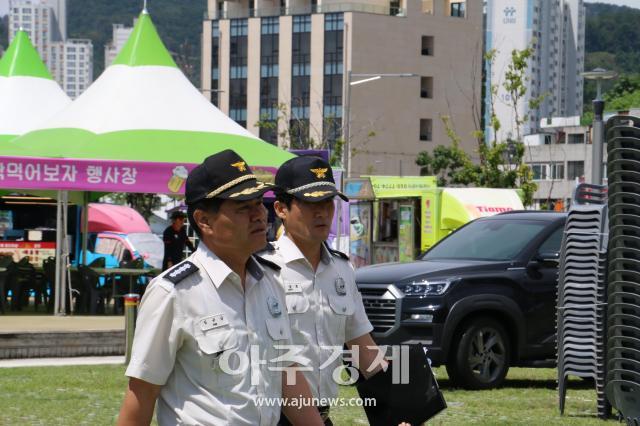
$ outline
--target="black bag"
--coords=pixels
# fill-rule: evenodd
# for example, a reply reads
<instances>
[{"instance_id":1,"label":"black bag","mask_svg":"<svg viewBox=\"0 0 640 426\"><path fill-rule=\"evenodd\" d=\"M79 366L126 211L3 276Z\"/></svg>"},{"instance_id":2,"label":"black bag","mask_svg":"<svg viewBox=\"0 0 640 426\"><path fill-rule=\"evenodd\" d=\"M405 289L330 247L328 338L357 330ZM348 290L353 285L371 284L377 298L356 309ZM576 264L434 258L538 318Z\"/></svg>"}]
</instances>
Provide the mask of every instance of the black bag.
<instances>
[{"instance_id":1,"label":"black bag","mask_svg":"<svg viewBox=\"0 0 640 426\"><path fill-rule=\"evenodd\" d=\"M397 425L403 422L407 422L414 426L420 425L434 416L447 407L446 402L439 388L429 364L424 346L420 344L408 345L408 362L393 362L386 372L380 371L372 377L357 384L357 388L361 398L375 398L375 406L365 403L364 407L370 426L382 426ZM400 373L396 372L396 378L403 376L409 378L408 383L393 383L393 368L400 368L399 364L408 366L408 370Z\"/></svg>"}]
</instances>

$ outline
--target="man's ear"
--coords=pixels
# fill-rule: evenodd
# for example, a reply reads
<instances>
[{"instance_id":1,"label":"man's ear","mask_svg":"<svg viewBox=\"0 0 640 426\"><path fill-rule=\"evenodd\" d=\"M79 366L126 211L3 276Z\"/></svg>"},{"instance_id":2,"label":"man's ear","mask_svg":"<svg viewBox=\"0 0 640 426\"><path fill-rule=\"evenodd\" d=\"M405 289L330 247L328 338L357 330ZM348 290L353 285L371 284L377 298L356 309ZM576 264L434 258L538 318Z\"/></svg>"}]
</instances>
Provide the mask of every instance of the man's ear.
<instances>
[{"instance_id":1,"label":"man's ear","mask_svg":"<svg viewBox=\"0 0 640 426\"><path fill-rule=\"evenodd\" d=\"M285 203L279 201L275 201L274 204L274 209L276 214L281 220L285 220L289 212L287 207Z\"/></svg>"},{"instance_id":2,"label":"man's ear","mask_svg":"<svg viewBox=\"0 0 640 426\"><path fill-rule=\"evenodd\" d=\"M194 219L197 225L203 233L211 230L210 222L211 218L211 213L200 209L196 209L193 214Z\"/></svg>"}]
</instances>

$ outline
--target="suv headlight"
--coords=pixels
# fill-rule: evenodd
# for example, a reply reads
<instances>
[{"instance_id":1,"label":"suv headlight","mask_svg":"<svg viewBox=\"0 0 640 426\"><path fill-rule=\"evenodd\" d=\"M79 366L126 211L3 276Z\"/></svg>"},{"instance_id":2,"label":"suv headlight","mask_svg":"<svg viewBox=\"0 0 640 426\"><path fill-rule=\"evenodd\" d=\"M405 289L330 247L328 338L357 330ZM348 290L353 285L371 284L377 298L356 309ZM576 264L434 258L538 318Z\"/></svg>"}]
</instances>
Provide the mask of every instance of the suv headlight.
<instances>
[{"instance_id":1,"label":"suv headlight","mask_svg":"<svg viewBox=\"0 0 640 426\"><path fill-rule=\"evenodd\" d=\"M404 293L409 296L434 295L441 295L445 293L453 282L457 280L456 278L448 279L422 280L406 284L401 287Z\"/></svg>"}]
</instances>

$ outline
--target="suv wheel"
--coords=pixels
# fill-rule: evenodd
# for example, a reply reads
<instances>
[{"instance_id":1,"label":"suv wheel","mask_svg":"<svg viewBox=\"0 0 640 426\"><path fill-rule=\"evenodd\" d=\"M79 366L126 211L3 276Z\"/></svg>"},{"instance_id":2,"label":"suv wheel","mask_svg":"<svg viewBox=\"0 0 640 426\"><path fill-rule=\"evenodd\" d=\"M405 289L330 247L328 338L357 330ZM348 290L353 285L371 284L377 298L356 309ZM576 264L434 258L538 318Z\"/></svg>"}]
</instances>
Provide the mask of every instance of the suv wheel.
<instances>
[{"instance_id":1,"label":"suv wheel","mask_svg":"<svg viewBox=\"0 0 640 426\"><path fill-rule=\"evenodd\" d=\"M452 357L447 365L447 370L453 383L469 389L485 389L497 387L502 384L509 368L510 352L510 343L507 333L499 323L489 318L479 318L466 323L457 334L454 341L458 342L453 349Z\"/></svg>"}]
</instances>

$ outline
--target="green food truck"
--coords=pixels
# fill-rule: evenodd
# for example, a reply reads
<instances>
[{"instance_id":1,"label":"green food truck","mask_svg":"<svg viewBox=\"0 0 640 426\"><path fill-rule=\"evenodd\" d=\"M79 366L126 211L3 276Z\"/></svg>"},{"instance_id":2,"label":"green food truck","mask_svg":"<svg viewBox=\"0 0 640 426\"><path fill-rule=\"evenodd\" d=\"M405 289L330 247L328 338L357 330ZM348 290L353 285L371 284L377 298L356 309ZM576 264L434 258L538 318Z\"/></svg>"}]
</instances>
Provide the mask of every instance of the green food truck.
<instances>
[{"instance_id":1,"label":"green food truck","mask_svg":"<svg viewBox=\"0 0 640 426\"><path fill-rule=\"evenodd\" d=\"M434 176L397 177L383 176L364 177L347 179L345 183L345 193L350 198L349 209L350 235L350 257L355 267L394 261L406 262L414 259L452 231L474 219L508 211L525 209L516 189L472 188L438 188Z\"/></svg>"}]
</instances>

